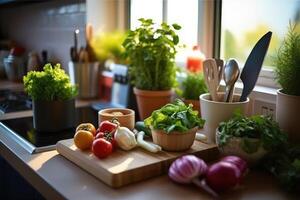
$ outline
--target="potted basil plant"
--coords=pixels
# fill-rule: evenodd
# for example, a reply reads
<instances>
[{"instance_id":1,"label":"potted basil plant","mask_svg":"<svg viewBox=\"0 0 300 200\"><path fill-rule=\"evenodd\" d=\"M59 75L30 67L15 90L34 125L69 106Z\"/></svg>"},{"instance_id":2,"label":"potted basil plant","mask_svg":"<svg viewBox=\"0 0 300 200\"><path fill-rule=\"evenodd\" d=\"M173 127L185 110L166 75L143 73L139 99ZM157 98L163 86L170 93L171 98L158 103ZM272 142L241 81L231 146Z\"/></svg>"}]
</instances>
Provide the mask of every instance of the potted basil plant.
<instances>
[{"instance_id":1,"label":"potted basil plant","mask_svg":"<svg viewBox=\"0 0 300 200\"><path fill-rule=\"evenodd\" d=\"M200 103L199 99L200 95L208 92L204 79L203 73L196 73L188 72L186 77L183 81L181 86L177 88L176 92L178 96L179 96L183 99L186 104L192 104L194 109L198 111L200 116Z\"/></svg>"},{"instance_id":2,"label":"potted basil plant","mask_svg":"<svg viewBox=\"0 0 300 200\"><path fill-rule=\"evenodd\" d=\"M288 33L277 52L277 56L275 57L274 64L276 66L275 71L276 79L278 83L282 88L277 91L276 114L276 120L278 121L279 125L288 135L291 142L300 143L300 128L299 124L300 102L300 24L296 25L290 25Z\"/></svg>"},{"instance_id":3,"label":"potted basil plant","mask_svg":"<svg viewBox=\"0 0 300 200\"><path fill-rule=\"evenodd\" d=\"M129 32L123 43L125 50L124 56L129 59L129 74L134 86L134 92L136 96L140 117L143 119L150 116L153 110L157 109L171 101L172 93L172 88L176 82L176 70L175 61L176 47L179 41L179 36L174 32L182 27L176 24L171 26L163 22L160 26L156 29L152 19L144 19L142 18L138 20L142 23L138 28Z\"/></svg>"},{"instance_id":4,"label":"potted basil plant","mask_svg":"<svg viewBox=\"0 0 300 200\"><path fill-rule=\"evenodd\" d=\"M23 77L24 86L25 90L32 99L33 105L33 123L34 127L37 131L44 132L54 132L63 130L69 128L74 127L75 119L75 101L74 97L76 96L78 92L76 86L71 84L69 76L65 72L64 70L60 68L60 64L56 64L53 68L51 64L47 64L43 67L43 71L32 71L28 72L26 76Z\"/></svg>"}]
</instances>

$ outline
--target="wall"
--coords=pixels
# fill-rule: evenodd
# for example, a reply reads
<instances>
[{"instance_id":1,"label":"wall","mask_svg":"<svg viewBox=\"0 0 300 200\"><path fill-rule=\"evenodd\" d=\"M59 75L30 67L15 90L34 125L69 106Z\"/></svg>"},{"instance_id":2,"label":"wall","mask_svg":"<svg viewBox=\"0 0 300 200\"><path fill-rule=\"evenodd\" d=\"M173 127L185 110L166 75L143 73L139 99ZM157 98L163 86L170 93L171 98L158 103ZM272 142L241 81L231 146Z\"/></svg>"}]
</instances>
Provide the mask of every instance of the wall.
<instances>
[{"instance_id":1,"label":"wall","mask_svg":"<svg viewBox=\"0 0 300 200\"><path fill-rule=\"evenodd\" d=\"M47 50L50 61L57 62L61 62L64 68L67 69L67 64L70 58L70 48L73 43L73 31L77 28L79 28L81 33L80 35L79 44L85 45L84 35L85 31L86 15L86 5L84 0L70 0L66 1L58 0L53 0L49 1L45 1L40 3L28 3L18 4L11 6L4 6L0 7L0 35L4 36L5 38L13 40L22 45L29 51L35 51L40 52L43 50Z\"/></svg>"}]
</instances>

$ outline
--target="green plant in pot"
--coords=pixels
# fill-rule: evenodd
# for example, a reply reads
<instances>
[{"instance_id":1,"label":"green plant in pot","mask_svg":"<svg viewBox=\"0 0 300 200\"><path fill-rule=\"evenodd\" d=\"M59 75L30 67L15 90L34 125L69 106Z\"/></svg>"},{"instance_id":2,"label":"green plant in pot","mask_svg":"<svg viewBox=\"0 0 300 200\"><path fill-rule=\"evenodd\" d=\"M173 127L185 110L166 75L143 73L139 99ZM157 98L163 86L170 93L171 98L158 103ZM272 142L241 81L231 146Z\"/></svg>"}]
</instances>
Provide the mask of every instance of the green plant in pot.
<instances>
[{"instance_id":1,"label":"green plant in pot","mask_svg":"<svg viewBox=\"0 0 300 200\"><path fill-rule=\"evenodd\" d=\"M277 55L274 60L276 80L282 88L277 91L276 114L276 119L283 130L288 133L290 141L293 142L300 143L300 128L299 124L300 102L300 24L296 25L290 25L288 33L285 38L278 50Z\"/></svg>"},{"instance_id":2,"label":"green plant in pot","mask_svg":"<svg viewBox=\"0 0 300 200\"><path fill-rule=\"evenodd\" d=\"M200 106L199 97L200 95L208 92L204 79L203 73L187 73L187 77L183 80L182 85L181 87L177 88L176 93L183 99L186 104L192 104L194 109L198 111L200 115Z\"/></svg>"},{"instance_id":3,"label":"green plant in pot","mask_svg":"<svg viewBox=\"0 0 300 200\"><path fill-rule=\"evenodd\" d=\"M71 84L69 76L65 72L64 70L60 68L60 64L56 64L53 68L51 64L47 64L43 67L43 71L32 71L28 72L26 76L23 77L24 86L25 90L32 99L33 103L33 121L34 127L37 131L46 132L54 132L69 128L74 127L75 109L75 101L74 97L78 94L76 86Z\"/></svg>"},{"instance_id":4,"label":"green plant in pot","mask_svg":"<svg viewBox=\"0 0 300 200\"><path fill-rule=\"evenodd\" d=\"M171 88L176 84L176 70L175 61L176 47L179 41L179 36L174 32L182 27L176 24L171 26L163 22L158 28L155 28L153 21L150 19L139 19L141 26L134 30L129 32L123 43L125 50L125 55L129 60L129 74L134 86L134 92L136 95L140 117L143 119L149 117L153 110L157 109L171 101L172 92Z\"/></svg>"},{"instance_id":5,"label":"green plant in pot","mask_svg":"<svg viewBox=\"0 0 300 200\"><path fill-rule=\"evenodd\" d=\"M221 152L226 155L235 155L241 157L246 160L252 164L254 164L267 154L269 152L271 152L286 145L287 143L287 136L283 133L281 131L277 123L268 116L261 116L257 115L249 117L246 117L237 112L234 117L229 120L225 122L221 122L219 126L216 131L216 142Z\"/></svg>"},{"instance_id":6,"label":"green plant in pot","mask_svg":"<svg viewBox=\"0 0 300 200\"><path fill-rule=\"evenodd\" d=\"M151 116L144 120L146 126L151 128L151 132L153 140L153 142L161 146L164 150L171 151L181 151L189 149L192 145L194 141L196 132L199 128L203 127L204 121L198 115L198 111L192 109L192 105L185 105L184 102L177 98L173 103L169 103L165 105L159 109L152 112Z\"/></svg>"}]
</instances>

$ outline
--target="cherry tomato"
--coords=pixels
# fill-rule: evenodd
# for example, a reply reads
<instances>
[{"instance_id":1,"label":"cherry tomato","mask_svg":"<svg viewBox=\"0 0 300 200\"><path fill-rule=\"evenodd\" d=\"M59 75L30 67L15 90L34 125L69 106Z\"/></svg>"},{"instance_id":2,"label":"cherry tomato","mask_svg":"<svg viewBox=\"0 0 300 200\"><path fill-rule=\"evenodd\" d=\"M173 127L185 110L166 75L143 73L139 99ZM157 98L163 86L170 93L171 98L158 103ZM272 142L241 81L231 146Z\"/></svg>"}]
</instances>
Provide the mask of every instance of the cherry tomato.
<instances>
[{"instance_id":1,"label":"cherry tomato","mask_svg":"<svg viewBox=\"0 0 300 200\"><path fill-rule=\"evenodd\" d=\"M95 139L102 138L104 138L104 133L102 132L96 132L96 134Z\"/></svg>"},{"instance_id":2,"label":"cherry tomato","mask_svg":"<svg viewBox=\"0 0 300 200\"><path fill-rule=\"evenodd\" d=\"M99 126L99 128L98 128L100 132L109 133L114 133L116 130L118 126L117 124L106 120L107 121L102 121Z\"/></svg>"},{"instance_id":3,"label":"cherry tomato","mask_svg":"<svg viewBox=\"0 0 300 200\"><path fill-rule=\"evenodd\" d=\"M110 133L108 133L98 132L96 135L95 139L102 138L103 138L111 143L113 147L113 151L117 146L117 143L114 138L114 134Z\"/></svg>"},{"instance_id":4,"label":"cherry tomato","mask_svg":"<svg viewBox=\"0 0 300 200\"><path fill-rule=\"evenodd\" d=\"M76 129L76 132L80 130L83 130L91 132L93 135L94 137L96 134L96 130L93 124L89 123L81 123L83 124L79 124Z\"/></svg>"},{"instance_id":5,"label":"cherry tomato","mask_svg":"<svg viewBox=\"0 0 300 200\"><path fill-rule=\"evenodd\" d=\"M113 148L111 143L103 138L99 138L95 140L94 141L92 146L92 150L94 154L94 155L101 159L102 158L104 158L108 156L112 153Z\"/></svg>"}]
</instances>

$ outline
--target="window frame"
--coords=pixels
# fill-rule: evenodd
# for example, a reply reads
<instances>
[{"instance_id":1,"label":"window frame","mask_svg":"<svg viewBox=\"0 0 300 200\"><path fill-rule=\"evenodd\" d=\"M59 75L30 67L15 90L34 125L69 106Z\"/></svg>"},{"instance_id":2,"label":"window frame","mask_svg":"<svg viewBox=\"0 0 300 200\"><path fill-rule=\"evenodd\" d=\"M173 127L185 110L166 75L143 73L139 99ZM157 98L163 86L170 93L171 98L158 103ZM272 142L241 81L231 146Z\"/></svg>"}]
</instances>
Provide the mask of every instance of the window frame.
<instances>
[{"instance_id":1,"label":"window frame","mask_svg":"<svg viewBox=\"0 0 300 200\"><path fill-rule=\"evenodd\" d=\"M221 45L221 39L222 23L221 25L222 17L222 0L216 0L215 3L215 8L214 13L215 11L215 15L216 21L215 19L215 24L214 31L215 29L214 44L214 48L213 57L218 58L220 57ZM275 81L275 76L274 69L272 69L262 66L262 68L257 81L256 85L259 86L267 87L277 89L279 88L278 84ZM242 67L243 65L244 67L244 63L240 63Z\"/></svg>"}]
</instances>

